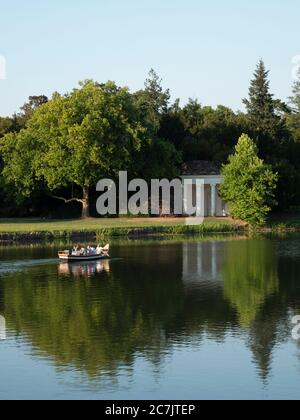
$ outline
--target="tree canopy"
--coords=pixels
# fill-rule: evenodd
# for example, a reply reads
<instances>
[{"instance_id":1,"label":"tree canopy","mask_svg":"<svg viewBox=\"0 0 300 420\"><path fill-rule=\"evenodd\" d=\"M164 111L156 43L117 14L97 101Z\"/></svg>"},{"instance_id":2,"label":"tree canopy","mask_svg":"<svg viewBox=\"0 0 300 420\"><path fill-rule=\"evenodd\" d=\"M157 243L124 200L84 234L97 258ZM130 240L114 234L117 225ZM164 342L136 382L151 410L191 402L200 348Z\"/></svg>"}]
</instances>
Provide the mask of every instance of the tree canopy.
<instances>
[{"instance_id":1,"label":"tree canopy","mask_svg":"<svg viewBox=\"0 0 300 420\"><path fill-rule=\"evenodd\" d=\"M182 105L179 99L172 100L170 92L156 72L151 70L143 89L133 92L112 82L102 84L87 80L71 92L63 95L57 93L49 100L45 95L31 96L22 108L11 117L0 117L1 161L0 198L3 204L0 214L6 217L21 215L43 215L47 206L52 209L49 214L57 213L56 208L63 209L60 214L66 212L66 208L49 198L49 194L62 198L67 202L78 202L85 207L85 214L88 214L88 199L93 197L95 184L102 176L113 177L121 170L127 170L132 177L141 177L148 180L152 178L173 178L179 175L182 161L207 160L223 165L235 151L235 147L243 132L252 138L258 149L258 156L278 174L278 184L275 209L285 210L300 205L300 192L298 188L300 176L300 76L294 83L289 105L274 97L271 90L268 71L262 59L258 64L250 85L248 98L244 100L246 112L237 112L223 105L208 106L193 97ZM71 207L76 215L80 204ZM22 197L31 197L25 202Z\"/></svg>"},{"instance_id":2,"label":"tree canopy","mask_svg":"<svg viewBox=\"0 0 300 420\"><path fill-rule=\"evenodd\" d=\"M60 198L66 201L80 201L83 205L83 216L89 216L89 189L97 183L101 177L116 176L118 172L131 164L131 154L141 149L142 143L147 141L146 130L136 118L135 108L131 96L126 88L120 88L110 81L103 86L91 81L86 81L77 89L63 96L55 94L52 100L37 109L28 123L27 128L18 133L9 134L4 137L1 148L4 162L3 174L6 179L13 182L22 194L29 195L35 187L37 182L42 182L52 192L58 191L65 187L74 184L82 189L82 197Z\"/></svg>"}]
</instances>

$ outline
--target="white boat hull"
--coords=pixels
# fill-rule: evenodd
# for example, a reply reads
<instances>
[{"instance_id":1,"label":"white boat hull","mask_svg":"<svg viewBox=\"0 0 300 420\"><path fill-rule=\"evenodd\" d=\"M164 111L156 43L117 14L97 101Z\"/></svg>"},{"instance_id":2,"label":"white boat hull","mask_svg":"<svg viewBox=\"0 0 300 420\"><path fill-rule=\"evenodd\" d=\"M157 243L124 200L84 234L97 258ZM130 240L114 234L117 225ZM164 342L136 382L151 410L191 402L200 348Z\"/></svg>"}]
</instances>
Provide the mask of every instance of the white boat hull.
<instances>
[{"instance_id":1,"label":"white boat hull","mask_svg":"<svg viewBox=\"0 0 300 420\"><path fill-rule=\"evenodd\" d=\"M59 254L59 258L61 261L70 262L76 262L80 261L80 262L85 261L89 261L106 260L111 258L107 255L107 256L94 255L82 256L76 256L64 254Z\"/></svg>"}]
</instances>

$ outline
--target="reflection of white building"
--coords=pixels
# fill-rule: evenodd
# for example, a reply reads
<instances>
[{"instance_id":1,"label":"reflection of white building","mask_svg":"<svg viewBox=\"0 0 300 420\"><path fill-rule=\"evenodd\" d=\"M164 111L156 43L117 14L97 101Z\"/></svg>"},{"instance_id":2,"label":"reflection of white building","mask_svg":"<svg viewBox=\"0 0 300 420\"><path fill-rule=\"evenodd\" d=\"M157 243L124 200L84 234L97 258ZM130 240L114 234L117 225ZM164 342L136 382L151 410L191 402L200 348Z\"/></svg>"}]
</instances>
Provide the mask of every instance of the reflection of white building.
<instances>
[{"instance_id":1,"label":"reflection of white building","mask_svg":"<svg viewBox=\"0 0 300 420\"><path fill-rule=\"evenodd\" d=\"M205 241L201 242L188 242L183 244L183 281L186 285L199 283L204 281L212 283L222 281L223 249L222 242L214 241Z\"/></svg>"},{"instance_id":2,"label":"reflection of white building","mask_svg":"<svg viewBox=\"0 0 300 420\"><path fill-rule=\"evenodd\" d=\"M189 193L193 198L193 204L196 205L196 182L204 180L204 217L224 217L228 215L228 207L221 199L219 193L219 188L223 181L219 166L211 162L205 161L193 161L184 164L182 170L182 180L192 181L192 185L186 188L193 189Z\"/></svg>"},{"instance_id":3,"label":"reflection of white building","mask_svg":"<svg viewBox=\"0 0 300 420\"><path fill-rule=\"evenodd\" d=\"M6 338L6 322L4 317L0 315L0 340L5 340Z\"/></svg>"}]
</instances>

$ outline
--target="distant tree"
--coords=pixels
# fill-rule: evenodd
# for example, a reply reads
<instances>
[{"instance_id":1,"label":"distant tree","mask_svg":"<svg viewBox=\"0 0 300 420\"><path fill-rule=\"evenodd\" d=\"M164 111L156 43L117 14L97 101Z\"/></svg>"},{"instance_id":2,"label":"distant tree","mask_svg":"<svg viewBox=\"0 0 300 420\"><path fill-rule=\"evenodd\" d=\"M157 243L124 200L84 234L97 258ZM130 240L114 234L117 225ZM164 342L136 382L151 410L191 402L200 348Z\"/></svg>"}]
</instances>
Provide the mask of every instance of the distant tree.
<instances>
[{"instance_id":1,"label":"distant tree","mask_svg":"<svg viewBox=\"0 0 300 420\"><path fill-rule=\"evenodd\" d=\"M282 112L287 106L280 101L276 100L270 92L269 71L267 71L264 63L261 59L254 74L254 78L251 82L248 99L244 99L249 119L250 128L255 138L257 144L263 157L267 157L274 153L274 145L279 145L286 133L284 131L284 122L281 116Z\"/></svg>"},{"instance_id":2,"label":"distant tree","mask_svg":"<svg viewBox=\"0 0 300 420\"><path fill-rule=\"evenodd\" d=\"M297 75L298 76L296 80L294 82L292 89L292 96L290 97L290 101L293 107L293 111L297 112L295 113L300 113L300 68Z\"/></svg>"},{"instance_id":3,"label":"distant tree","mask_svg":"<svg viewBox=\"0 0 300 420\"><path fill-rule=\"evenodd\" d=\"M263 160L258 157L258 148L248 135L242 135L235 149L235 154L230 156L228 164L223 166L222 173L224 177L224 181L220 191L223 200L229 204L231 216L236 219L240 219L248 223L253 226L259 226L265 223L267 215L275 204L274 196L277 180L277 174L273 173L270 167L264 164Z\"/></svg>"},{"instance_id":4,"label":"distant tree","mask_svg":"<svg viewBox=\"0 0 300 420\"><path fill-rule=\"evenodd\" d=\"M20 109L21 112L17 115L20 120L22 125L25 126L26 122L31 118L35 110L39 107L47 103L48 101L48 97L44 95L39 95L41 96L30 96L27 103L24 104Z\"/></svg>"},{"instance_id":5,"label":"distant tree","mask_svg":"<svg viewBox=\"0 0 300 420\"><path fill-rule=\"evenodd\" d=\"M20 109L20 112L12 115L12 117L0 117L0 138L8 133L14 132L18 132L25 127L26 123L32 116L35 110L40 106L48 102L48 98L43 95L41 96L30 96L28 102L23 105Z\"/></svg>"},{"instance_id":6,"label":"distant tree","mask_svg":"<svg viewBox=\"0 0 300 420\"><path fill-rule=\"evenodd\" d=\"M158 134L159 137L169 141L169 142L175 146L177 150L181 150L182 143L187 134L187 131L184 125L182 118L182 111L180 105L180 101L178 98L168 109L168 111L163 113L160 124L160 128Z\"/></svg>"},{"instance_id":7,"label":"distant tree","mask_svg":"<svg viewBox=\"0 0 300 420\"><path fill-rule=\"evenodd\" d=\"M289 209L292 206L298 206L300 202L300 193L299 189L300 179L300 173L299 169L292 163L287 159L279 159L274 162L272 166L274 171L278 172L278 180L276 194L276 201L277 203L276 210L284 211ZM298 159L299 157L299 149L298 151Z\"/></svg>"},{"instance_id":8,"label":"distant tree","mask_svg":"<svg viewBox=\"0 0 300 420\"><path fill-rule=\"evenodd\" d=\"M182 154L175 147L175 146L168 141L157 137L152 139L149 144L145 142L139 154L133 159L134 165L134 170L132 173L148 181L152 179L161 179L163 178L172 179L180 175L180 169L182 162Z\"/></svg>"},{"instance_id":9,"label":"distant tree","mask_svg":"<svg viewBox=\"0 0 300 420\"><path fill-rule=\"evenodd\" d=\"M184 160L210 160L222 163L226 162L233 149L242 133L247 131L247 120L244 114L240 113L236 114L231 109L224 106L219 106L215 109L208 106L203 107L197 100L190 99L186 106L181 111L181 115L180 119L183 125L182 135L182 140L179 149L183 152Z\"/></svg>"},{"instance_id":10,"label":"distant tree","mask_svg":"<svg viewBox=\"0 0 300 420\"><path fill-rule=\"evenodd\" d=\"M0 117L0 138L9 132L12 131L13 123L13 122L12 118L6 117Z\"/></svg>"},{"instance_id":11,"label":"distant tree","mask_svg":"<svg viewBox=\"0 0 300 420\"><path fill-rule=\"evenodd\" d=\"M36 110L27 124L27 128L22 130L19 134L8 134L1 140L1 148L4 164L3 174L5 179L14 183L21 193L28 196L36 189L44 185L51 191L52 196L67 203L75 201L82 203L82 217L89 217L89 196L90 188L95 185L101 178L109 176L114 178L120 170L125 170L132 165L132 155L141 148L143 142L148 140L146 130L137 119L137 112L130 94L126 88L119 88L112 82L100 85L92 81L85 81L79 88L64 96L55 93L52 100ZM59 190L76 185L82 191L80 196L68 198L60 197Z\"/></svg>"},{"instance_id":12,"label":"distant tree","mask_svg":"<svg viewBox=\"0 0 300 420\"><path fill-rule=\"evenodd\" d=\"M163 114L167 111L169 105L170 97L170 93L168 89L164 90L162 86L162 80L152 68L145 83L145 88L135 93L134 97L135 97L136 104L140 114L140 116L144 123L152 132L156 133L159 131L161 119Z\"/></svg>"},{"instance_id":13,"label":"distant tree","mask_svg":"<svg viewBox=\"0 0 300 420\"><path fill-rule=\"evenodd\" d=\"M292 107L292 111L288 117L288 123L289 127L292 132L293 138L295 142L300 143L300 71L299 69L298 77L295 81L293 85L292 91L292 95L290 98L290 102Z\"/></svg>"},{"instance_id":14,"label":"distant tree","mask_svg":"<svg viewBox=\"0 0 300 420\"><path fill-rule=\"evenodd\" d=\"M198 133L202 126L203 122L203 115L202 104L196 99L189 98L188 103L187 103L182 110L182 117L184 124L185 128L193 135Z\"/></svg>"},{"instance_id":15,"label":"distant tree","mask_svg":"<svg viewBox=\"0 0 300 420\"><path fill-rule=\"evenodd\" d=\"M179 109L179 104L177 100L171 108L169 107L170 99L170 93L168 89L164 90L162 86L162 80L152 68L147 78L144 89L134 93L133 96L139 118L147 129L150 140L149 142L144 142L141 149L138 154L134 159L134 167L132 173L149 180L152 178L168 178L170 179L179 174L178 170L182 161L181 152L175 149L177 145L176 138L179 142L180 130L180 122L175 115L175 108ZM173 113L171 122L169 117Z\"/></svg>"}]
</instances>

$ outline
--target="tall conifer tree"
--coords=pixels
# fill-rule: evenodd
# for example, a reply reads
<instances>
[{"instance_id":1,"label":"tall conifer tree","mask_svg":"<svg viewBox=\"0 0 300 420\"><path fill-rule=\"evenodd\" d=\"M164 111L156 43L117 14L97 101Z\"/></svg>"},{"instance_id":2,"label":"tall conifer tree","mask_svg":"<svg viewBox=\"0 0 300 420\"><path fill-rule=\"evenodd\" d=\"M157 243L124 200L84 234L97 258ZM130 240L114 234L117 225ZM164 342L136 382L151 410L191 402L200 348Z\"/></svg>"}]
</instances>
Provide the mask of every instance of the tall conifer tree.
<instances>
[{"instance_id":1,"label":"tall conifer tree","mask_svg":"<svg viewBox=\"0 0 300 420\"><path fill-rule=\"evenodd\" d=\"M283 104L279 101L274 100L273 96L270 92L269 72L266 68L264 63L261 59L255 71L253 80L251 82L249 92L249 98L243 100L247 110L250 128L263 157L267 157L274 154L274 146L282 141L283 134L283 122L281 116L277 112L278 108L282 108Z\"/></svg>"}]
</instances>

